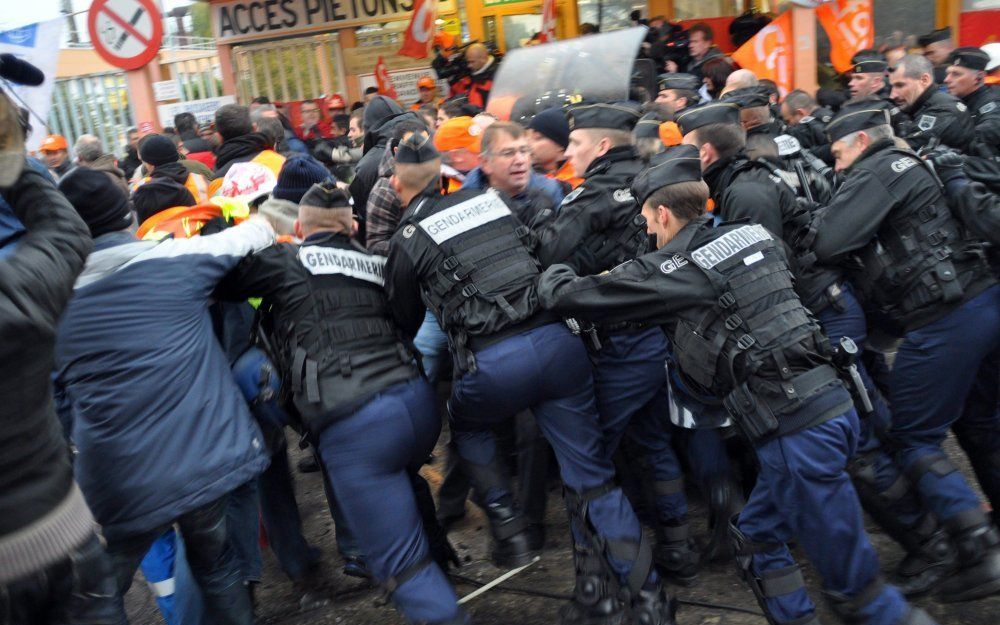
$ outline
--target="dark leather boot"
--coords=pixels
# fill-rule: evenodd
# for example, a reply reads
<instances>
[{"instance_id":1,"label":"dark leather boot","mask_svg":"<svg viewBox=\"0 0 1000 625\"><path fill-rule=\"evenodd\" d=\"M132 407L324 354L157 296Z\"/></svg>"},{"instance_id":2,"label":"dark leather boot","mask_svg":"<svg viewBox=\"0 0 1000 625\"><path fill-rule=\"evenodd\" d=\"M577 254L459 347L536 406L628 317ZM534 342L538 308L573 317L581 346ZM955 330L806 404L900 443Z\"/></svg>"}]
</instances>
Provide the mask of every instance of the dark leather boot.
<instances>
[{"instance_id":1,"label":"dark leather boot","mask_svg":"<svg viewBox=\"0 0 1000 625\"><path fill-rule=\"evenodd\" d=\"M491 558L496 566L503 568L515 568L528 564L538 553L537 549L532 548L531 541L526 520L514 506L510 496L505 496L498 502L487 505L486 512L490 525L492 538L491 551Z\"/></svg>"},{"instance_id":2,"label":"dark leather boot","mask_svg":"<svg viewBox=\"0 0 1000 625\"><path fill-rule=\"evenodd\" d=\"M983 513L977 510L975 514L978 522L974 524L957 519L949 522L947 525L958 553L958 568L951 576L940 584L936 598L944 602L961 602L983 598L1000 592L1000 534ZM975 515L960 515L967 518Z\"/></svg>"},{"instance_id":3,"label":"dark leather boot","mask_svg":"<svg viewBox=\"0 0 1000 625\"><path fill-rule=\"evenodd\" d=\"M626 612L624 603L618 595L618 586L617 581L598 555L588 549L576 547L574 551L574 559L576 578L572 602L562 606L559 613L559 625L621 625L625 622Z\"/></svg>"},{"instance_id":4,"label":"dark leather boot","mask_svg":"<svg viewBox=\"0 0 1000 625\"><path fill-rule=\"evenodd\" d=\"M903 545L908 553L896 568L893 582L906 597L913 597L923 595L937 588L940 582L954 571L956 564L956 555L955 550L946 532L937 527L929 536L921 536L915 533L912 540Z\"/></svg>"},{"instance_id":5,"label":"dark leather boot","mask_svg":"<svg viewBox=\"0 0 1000 625\"><path fill-rule=\"evenodd\" d=\"M724 562L732 560L734 556L734 548L728 532L729 520L741 511L745 503L740 485L729 475L712 480L708 485L709 511L709 538L701 552L701 562Z\"/></svg>"},{"instance_id":6,"label":"dark leather boot","mask_svg":"<svg viewBox=\"0 0 1000 625\"><path fill-rule=\"evenodd\" d=\"M693 586L697 582L698 574L699 555L690 534L690 526L686 521L677 526L659 525L656 529L656 544L653 554L655 564L658 572L670 581L679 585L687 587Z\"/></svg>"},{"instance_id":7,"label":"dark leather boot","mask_svg":"<svg viewBox=\"0 0 1000 625\"><path fill-rule=\"evenodd\" d=\"M631 612L631 625L676 625L675 616L677 609L677 600L667 592L663 585L653 590L641 590L633 598Z\"/></svg>"}]
</instances>

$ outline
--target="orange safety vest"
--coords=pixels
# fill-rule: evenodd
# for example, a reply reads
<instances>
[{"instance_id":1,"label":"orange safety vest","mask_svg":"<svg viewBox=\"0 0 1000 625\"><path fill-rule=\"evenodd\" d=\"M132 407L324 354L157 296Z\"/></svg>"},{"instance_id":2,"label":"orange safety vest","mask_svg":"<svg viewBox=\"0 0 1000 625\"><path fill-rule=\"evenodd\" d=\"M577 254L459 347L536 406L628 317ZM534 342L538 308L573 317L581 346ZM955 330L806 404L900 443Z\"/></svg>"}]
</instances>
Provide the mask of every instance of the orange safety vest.
<instances>
[{"instance_id":1,"label":"orange safety vest","mask_svg":"<svg viewBox=\"0 0 1000 625\"><path fill-rule=\"evenodd\" d=\"M222 211L220 207L213 204L204 204L195 206L180 206L167 209L159 212L146 219L139 227L137 235L140 239L157 241L169 236L176 238L189 238L198 234L205 223L214 218L222 216Z\"/></svg>"},{"instance_id":2,"label":"orange safety vest","mask_svg":"<svg viewBox=\"0 0 1000 625\"><path fill-rule=\"evenodd\" d=\"M277 178L280 173L281 169L285 162L286 158L280 154L272 150L264 150L254 157L250 162L258 163L263 165L272 171Z\"/></svg>"},{"instance_id":3,"label":"orange safety vest","mask_svg":"<svg viewBox=\"0 0 1000 625\"><path fill-rule=\"evenodd\" d=\"M209 198L210 185L204 176L190 172L183 185L191 194L195 201L196 205L206 203ZM141 186L151 180L151 176L146 176L132 186L131 190L133 193Z\"/></svg>"},{"instance_id":4,"label":"orange safety vest","mask_svg":"<svg viewBox=\"0 0 1000 625\"><path fill-rule=\"evenodd\" d=\"M583 181L583 178L577 177L573 168L568 160L552 175L548 176L560 181L567 182L574 189L580 185Z\"/></svg>"}]
</instances>

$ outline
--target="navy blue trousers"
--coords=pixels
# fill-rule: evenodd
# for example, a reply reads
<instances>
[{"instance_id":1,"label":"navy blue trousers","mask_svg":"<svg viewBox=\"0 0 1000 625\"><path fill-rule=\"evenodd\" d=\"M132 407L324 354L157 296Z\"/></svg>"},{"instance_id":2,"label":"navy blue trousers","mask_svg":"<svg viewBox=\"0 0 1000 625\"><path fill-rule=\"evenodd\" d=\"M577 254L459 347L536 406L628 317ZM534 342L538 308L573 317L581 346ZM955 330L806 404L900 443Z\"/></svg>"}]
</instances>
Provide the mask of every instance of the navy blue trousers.
<instances>
[{"instance_id":1,"label":"navy blue trousers","mask_svg":"<svg viewBox=\"0 0 1000 625\"><path fill-rule=\"evenodd\" d=\"M666 380L667 341L660 327L653 327L637 332L612 334L602 340L602 348L596 354L594 366L594 389L605 448L610 460L625 435L628 440L630 449L639 455L638 462L652 482L658 521L667 522L684 517L687 512L687 504L683 489L681 466L672 446Z\"/></svg>"},{"instance_id":2,"label":"navy blue trousers","mask_svg":"<svg viewBox=\"0 0 1000 625\"><path fill-rule=\"evenodd\" d=\"M739 518L739 528L752 542L777 544L781 546L752 556L751 570L758 576L794 565L794 561L784 542L796 540L821 576L825 590L853 597L862 592L879 573L878 557L865 532L858 498L845 469L857 446L860 432L856 413L852 410L827 422L764 444L755 449L761 468L757 482ZM886 585L876 597L860 611L867 625L895 625L909 610L906 601L895 587ZM778 623L790 622L814 612L815 608L804 587L766 601L770 611Z\"/></svg>"},{"instance_id":3,"label":"navy blue trousers","mask_svg":"<svg viewBox=\"0 0 1000 625\"><path fill-rule=\"evenodd\" d=\"M433 390L422 377L392 386L376 396L355 413L333 423L320 434L317 449L342 513L366 556L368 565L376 580L383 583L425 560L429 563L397 587L392 598L399 610L411 622L438 622L454 618L458 612L455 593L441 569L430 558L429 547L408 472L417 470L432 450L441 429Z\"/></svg>"},{"instance_id":4,"label":"navy blue trousers","mask_svg":"<svg viewBox=\"0 0 1000 625\"><path fill-rule=\"evenodd\" d=\"M560 323L552 323L504 340L476 352L477 371L463 374L454 384L450 404L452 433L463 461L481 465L490 464L498 450L491 426L529 408L535 416L538 426L555 451L564 485L578 494L611 483L614 478L614 468L603 438L594 397L592 371L583 342ZM620 488L616 487L590 501L587 507L587 517L596 533L606 539L638 543L642 534L639 521ZM623 582L631 569L632 562L611 562Z\"/></svg>"},{"instance_id":5,"label":"navy blue trousers","mask_svg":"<svg viewBox=\"0 0 1000 625\"><path fill-rule=\"evenodd\" d=\"M891 426L892 416L890 409L861 360L859 350L856 366L872 402L873 414L861 420L857 454L864 455L874 473L874 485L878 492L885 492L901 478L901 469L878 437L885 435ZM818 313L817 317L833 346L844 336L851 338L861 350L867 339L867 326L865 314L850 285L844 285L840 300L841 312L831 306ZM924 515L924 508L914 490L909 490L904 496L892 503L892 511L899 523L909 528L915 527Z\"/></svg>"},{"instance_id":6,"label":"navy blue trousers","mask_svg":"<svg viewBox=\"0 0 1000 625\"><path fill-rule=\"evenodd\" d=\"M899 447L902 467L907 472L922 458L942 454L941 446L950 427L954 427L969 454L981 485L996 509L1000 502L1000 469L989 458L1000 451L1000 414L998 410L998 363L1000 359L1000 286L995 285L939 320L907 333L899 348L888 382L893 415L892 437ZM921 496L941 521L946 521L963 512L980 508L980 501L959 471L953 471L943 475L932 470L925 472L916 484Z\"/></svg>"}]
</instances>

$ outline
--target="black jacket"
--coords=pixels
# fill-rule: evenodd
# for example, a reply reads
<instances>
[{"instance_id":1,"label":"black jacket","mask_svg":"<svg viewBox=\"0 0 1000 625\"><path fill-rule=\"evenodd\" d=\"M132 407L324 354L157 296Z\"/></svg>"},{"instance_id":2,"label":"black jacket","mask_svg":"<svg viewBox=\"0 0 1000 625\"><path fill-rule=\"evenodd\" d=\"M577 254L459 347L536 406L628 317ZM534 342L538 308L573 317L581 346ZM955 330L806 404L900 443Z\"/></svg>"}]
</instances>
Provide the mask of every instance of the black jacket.
<instances>
[{"instance_id":1,"label":"black jacket","mask_svg":"<svg viewBox=\"0 0 1000 625\"><path fill-rule=\"evenodd\" d=\"M65 556L91 531L89 511L78 518L60 518L66 514L80 516L79 510L68 509L65 504L76 492L83 510L82 498L74 485L69 450L53 408L52 375L57 324L73 292L73 285L92 246L88 228L73 208L45 176L27 166L13 187L2 191L3 196L27 230L12 254L0 264L0 397L5 398L0 409L0 563L0 586L13 568L23 565L31 553L11 552L10 536L18 531L22 540L30 534L32 524L49 515L49 530L41 537L56 556ZM38 569L54 561L35 563ZM53 518L54 511L62 505L63 511Z\"/></svg>"},{"instance_id":2,"label":"black jacket","mask_svg":"<svg viewBox=\"0 0 1000 625\"><path fill-rule=\"evenodd\" d=\"M1000 88L993 85L983 85L979 89L962 99L966 106L975 126L976 141L972 151L985 158L1000 156Z\"/></svg>"},{"instance_id":3,"label":"black jacket","mask_svg":"<svg viewBox=\"0 0 1000 625\"><path fill-rule=\"evenodd\" d=\"M126 147L126 156L119 161L118 165L124 173L126 181L131 179L136 169L142 165L141 159L139 158L136 150L131 147Z\"/></svg>"},{"instance_id":4,"label":"black jacket","mask_svg":"<svg viewBox=\"0 0 1000 625\"><path fill-rule=\"evenodd\" d=\"M616 239L625 233L641 210L631 192L631 182L644 166L632 146L613 148L606 154L595 159L583 175L584 182L564 198L554 219L535 229L534 234L537 240L535 251L543 266L564 262L593 234L604 233ZM634 258L646 250L633 247L626 251L623 243L624 260ZM587 273L598 273L611 267L581 267Z\"/></svg>"},{"instance_id":5,"label":"black jacket","mask_svg":"<svg viewBox=\"0 0 1000 625\"><path fill-rule=\"evenodd\" d=\"M227 140L216 149L216 164L214 172L216 178L224 177L233 164L239 162L249 162L261 152L273 148L270 141L263 133L251 133Z\"/></svg>"},{"instance_id":6,"label":"black jacket","mask_svg":"<svg viewBox=\"0 0 1000 625\"><path fill-rule=\"evenodd\" d=\"M201 138L196 132L193 131L185 134L181 134L181 138L183 146L189 153L193 154L205 152L213 152L214 150L213 145Z\"/></svg>"},{"instance_id":7,"label":"black jacket","mask_svg":"<svg viewBox=\"0 0 1000 625\"><path fill-rule=\"evenodd\" d=\"M810 116L804 118L797 124L788 128L788 133L798 140L802 148L809 150L828 165L833 166L834 162L832 155L828 138L826 134L826 125L831 121L833 114L830 110L824 107L819 107L813 111Z\"/></svg>"},{"instance_id":8,"label":"black jacket","mask_svg":"<svg viewBox=\"0 0 1000 625\"><path fill-rule=\"evenodd\" d=\"M916 150L928 145L933 139L937 139L941 144L966 153L975 137L975 127L965 104L948 94L940 91L937 84L932 84L917 100L912 107L903 111L910 116L910 121L898 127L903 131L899 134Z\"/></svg>"}]
</instances>

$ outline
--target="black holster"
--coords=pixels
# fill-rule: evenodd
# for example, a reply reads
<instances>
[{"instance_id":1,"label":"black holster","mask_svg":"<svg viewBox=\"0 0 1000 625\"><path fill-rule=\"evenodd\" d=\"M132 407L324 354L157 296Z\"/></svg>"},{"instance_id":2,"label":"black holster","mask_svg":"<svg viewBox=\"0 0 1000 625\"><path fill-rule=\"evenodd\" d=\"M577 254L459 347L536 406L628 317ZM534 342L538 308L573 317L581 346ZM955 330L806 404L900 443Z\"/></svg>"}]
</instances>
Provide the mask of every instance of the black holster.
<instances>
[{"instance_id":1,"label":"black holster","mask_svg":"<svg viewBox=\"0 0 1000 625\"><path fill-rule=\"evenodd\" d=\"M724 398L723 403L733 420L743 433L751 445L756 445L775 434L779 428L779 421L770 408L765 402L759 401L746 382L738 386Z\"/></svg>"}]
</instances>

